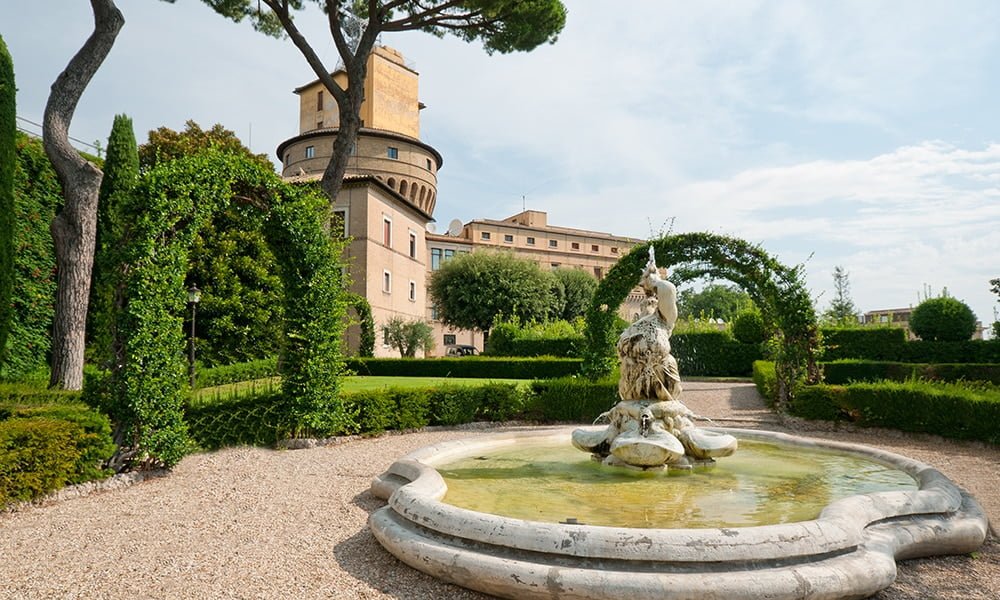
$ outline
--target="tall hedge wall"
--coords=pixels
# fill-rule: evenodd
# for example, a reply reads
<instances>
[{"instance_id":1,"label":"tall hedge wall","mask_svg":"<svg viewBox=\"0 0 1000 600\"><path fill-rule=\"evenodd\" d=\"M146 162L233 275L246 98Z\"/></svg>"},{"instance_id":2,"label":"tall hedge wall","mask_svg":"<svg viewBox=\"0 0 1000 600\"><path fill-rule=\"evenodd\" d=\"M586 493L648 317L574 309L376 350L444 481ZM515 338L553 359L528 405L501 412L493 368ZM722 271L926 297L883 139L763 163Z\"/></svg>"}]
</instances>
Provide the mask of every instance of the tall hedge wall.
<instances>
[{"instance_id":1,"label":"tall hedge wall","mask_svg":"<svg viewBox=\"0 0 1000 600\"><path fill-rule=\"evenodd\" d=\"M0 36L0 363L7 343L12 317L11 302L14 284L13 262L14 258L14 179L16 123L16 108L15 103L16 89L12 61L2 36Z\"/></svg>"},{"instance_id":2,"label":"tall hedge wall","mask_svg":"<svg viewBox=\"0 0 1000 600\"><path fill-rule=\"evenodd\" d=\"M855 359L920 363L1000 363L1000 340L972 340L957 342L919 341L907 341L904 329L884 327L872 327L870 328L824 328L822 332L825 348L823 359L829 361L844 359Z\"/></svg>"}]
</instances>

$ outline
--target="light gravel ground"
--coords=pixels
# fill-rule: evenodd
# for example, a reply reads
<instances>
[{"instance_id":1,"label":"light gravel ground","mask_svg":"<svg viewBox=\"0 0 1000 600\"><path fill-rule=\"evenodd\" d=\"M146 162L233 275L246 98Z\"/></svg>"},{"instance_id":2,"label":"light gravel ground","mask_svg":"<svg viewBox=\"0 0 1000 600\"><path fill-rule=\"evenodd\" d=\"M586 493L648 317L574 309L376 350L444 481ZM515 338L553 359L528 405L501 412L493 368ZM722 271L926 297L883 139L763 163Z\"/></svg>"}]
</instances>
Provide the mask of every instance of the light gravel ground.
<instances>
[{"instance_id":1,"label":"light gravel ground","mask_svg":"<svg viewBox=\"0 0 1000 600\"><path fill-rule=\"evenodd\" d=\"M403 453L445 440L482 435L483 429L427 431L354 440L341 444L296 451L236 448L188 457L169 474L126 488L32 507L0 516L0 598L157 598L184 599L188 598L485 599L484 595L441 583L396 561L378 545L365 526L369 513L383 504L368 493L369 482ZM877 446L932 464L977 497L995 525L1000 522L1000 448L882 431L846 431L809 431L804 434ZM901 563L896 584L876 596L877 600L930 599L1000 599L1000 545L994 537L977 555L916 560ZM764 408L752 385L687 382L684 400L694 411L715 419L722 425L787 430Z\"/></svg>"}]
</instances>

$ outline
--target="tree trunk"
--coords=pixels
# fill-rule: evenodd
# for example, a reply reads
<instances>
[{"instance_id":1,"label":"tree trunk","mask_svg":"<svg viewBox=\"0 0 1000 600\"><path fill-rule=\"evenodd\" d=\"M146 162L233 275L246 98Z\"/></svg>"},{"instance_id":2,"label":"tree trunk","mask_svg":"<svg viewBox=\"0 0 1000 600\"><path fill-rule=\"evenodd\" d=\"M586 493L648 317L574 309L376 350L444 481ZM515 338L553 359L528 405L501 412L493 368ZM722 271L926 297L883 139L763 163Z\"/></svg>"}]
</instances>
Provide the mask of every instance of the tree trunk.
<instances>
[{"instance_id":1,"label":"tree trunk","mask_svg":"<svg viewBox=\"0 0 1000 600\"><path fill-rule=\"evenodd\" d=\"M344 101L338 101L338 109L340 121L337 136L334 141L332 157L324 172L321 182L322 188L331 201L335 199L342 185L352 146L356 144L358 133L361 127L360 110L364 97L364 84L367 72L367 57L372 49L360 47L359 58L346 65L348 84Z\"/></svg>"},{"instance_id":2,"label":"tree trunk","mask_svg":"<svg viewBox=\"0 0 1000 600\"><path fill-rule=\"evenodd\" d=\"M73 390L82 389L86 320L96 235L98 197L102 176L99 169L79 155L68 141L69 126L79 100L90 81L109 53L125 20L113 0L91 0L95 21L94 31L52 86L43 121L43 139L46 152L57 174L63 190L64 206L51 225L57 264L57 290L53 329L50 386Z\"/></svg>"}]
</instances>

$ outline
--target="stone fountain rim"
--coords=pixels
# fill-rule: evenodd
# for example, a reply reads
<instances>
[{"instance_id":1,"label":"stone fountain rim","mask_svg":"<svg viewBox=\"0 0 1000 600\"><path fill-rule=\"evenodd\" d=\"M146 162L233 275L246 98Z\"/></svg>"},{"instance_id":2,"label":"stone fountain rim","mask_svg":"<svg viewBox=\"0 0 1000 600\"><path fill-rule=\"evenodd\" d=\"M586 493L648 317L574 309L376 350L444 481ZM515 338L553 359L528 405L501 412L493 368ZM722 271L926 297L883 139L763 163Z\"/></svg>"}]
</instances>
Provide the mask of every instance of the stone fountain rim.
<instances>
[{"instance_id":1,"label":"stone fountain rim","mask_svg":"<svg viewBox=\"0 0 1000 600\"><path fill-rule=\"evenodd\" d=\"M904 456L858 444L801 437L777 432L730 428L706 428L745 439L839 451L857 455L907 473L916 481L919 489L871 493L852 496L830 503L816 519L792 523L747 527L688 529L647 529L528 521L459 508L440 501L448 488L434 466L459 457L515 444L520 440L568 440L575 426L528 431L514 431L440 443L414 450L395 462L372 486L373 494L388 500L389 507L401 517L434 532L477 543L523 551L598 559L684 562L729 561L792 559L848 552L863 544L865 527L873 523L907 516L958 512L963 503L963 492L935 468Z\"/></svg>"}]
</instances>

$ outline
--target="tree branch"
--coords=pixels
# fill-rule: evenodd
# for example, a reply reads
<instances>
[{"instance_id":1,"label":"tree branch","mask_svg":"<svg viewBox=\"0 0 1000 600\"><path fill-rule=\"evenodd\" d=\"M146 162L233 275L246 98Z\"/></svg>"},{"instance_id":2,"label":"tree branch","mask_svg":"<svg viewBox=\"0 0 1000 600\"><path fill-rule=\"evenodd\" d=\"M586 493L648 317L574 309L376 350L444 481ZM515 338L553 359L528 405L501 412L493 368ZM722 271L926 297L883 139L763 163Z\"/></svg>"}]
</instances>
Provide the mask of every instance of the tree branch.
<instances>
[{"instance_id":1,"label":"tree branch","mask_svg":"<svg viewBox=\"0 0 1000 600\"><path fill-rule=\"evenodd\" d=\"M345 92L336 82L329 71L323 64L321 60L294 23L288 11L288 3L276 0L262 0L276 14L282 26L293 42L303 55L318 78L330 92L338 103L346 102L347 96Z\"/></svg>"},{"instance_id":2,"label":"tree branch","mask_svg":"<svg viewBox=\"0 0 1000 600\"><path fill-rule=\"evenodd\" d=\"M343 33L340 16L340 2L336 0L326 0L327 11L329 28L339 54L346 67L354 58L349 46Z\"/></svg>"}]
</instances>

